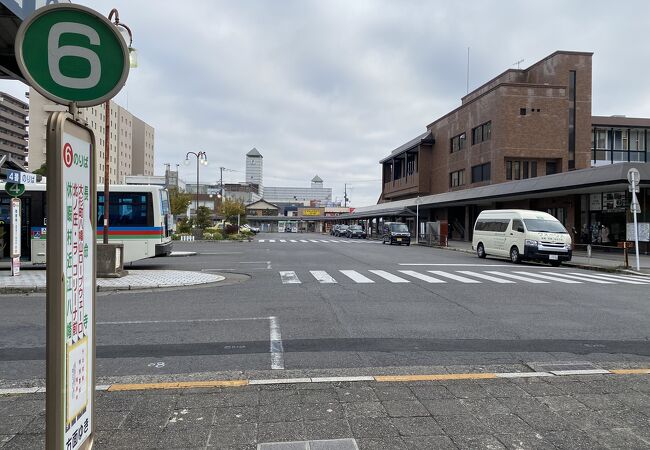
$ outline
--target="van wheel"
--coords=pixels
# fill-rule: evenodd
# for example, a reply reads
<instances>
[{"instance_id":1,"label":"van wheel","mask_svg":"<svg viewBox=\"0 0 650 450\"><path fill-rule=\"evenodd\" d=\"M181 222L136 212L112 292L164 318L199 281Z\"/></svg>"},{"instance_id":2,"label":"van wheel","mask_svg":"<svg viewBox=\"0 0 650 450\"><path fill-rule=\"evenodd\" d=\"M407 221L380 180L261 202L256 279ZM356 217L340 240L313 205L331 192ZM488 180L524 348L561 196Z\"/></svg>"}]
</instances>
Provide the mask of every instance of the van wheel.
<instances>
[{"instance_id":1,"label":"van wheel","mask_svg":"<svg viewBox=\"0 0 650 450\"><path fill-rule=\"evenodd\" d=\"M520 254L517 247L515 246L513 246L510 251L510 258L512 263L517 264L521 261Z\"/></svg>"},{"instance_id":2,"label":"van wheel","mask_svg":"<svg viewBox=\"0 0 650 450\"><path fill-rule=\"evenodd\" d=\"M479 243L477 246L477 256L482 259L487 257L486 256L486 255L484 247L482 243Z\"/></svg>"},{"instance_id":3,"label":"van wheel","mask_svg":"<svg viewBox=\"0 0 650 450\"><path fill-rule=\"evenodd\" d=\"M550 261L551 266L555 267L559 267L561 265L561 261L557 260L559 261Z\"/></svg>"}]
</instances>

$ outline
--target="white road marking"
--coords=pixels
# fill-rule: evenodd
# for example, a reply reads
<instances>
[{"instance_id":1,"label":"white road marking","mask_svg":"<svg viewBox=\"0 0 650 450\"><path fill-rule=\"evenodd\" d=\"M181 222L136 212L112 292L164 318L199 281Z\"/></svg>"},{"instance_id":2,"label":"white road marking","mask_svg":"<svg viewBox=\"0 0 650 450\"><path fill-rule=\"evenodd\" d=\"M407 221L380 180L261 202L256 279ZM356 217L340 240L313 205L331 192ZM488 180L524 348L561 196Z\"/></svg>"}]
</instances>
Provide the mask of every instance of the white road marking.
<instances>
[{"instance_id":1,"label":"white road marking","mask_svg":"<svg viewBox=\"0 0 650 450\"><path fill-rule=\"evenodd\" d=\"M261 239L259 240L257 241L261 243L265 242L265 239Z\"/></svg>"},{"instance_id":2,"label":"white road marking","mask_svg":"<svg viewBox=\"0 0 650 450\"><path fill-rule=\"evenodd\" d=\"M338 243L341 241L335 240L330 240L328 242L334 243Z\"/></svg>"},{"instance_id":3,"label":"white road marking","mask_svg":"<svg viewBox=\"0 0 650 450\"><path fill-rule=\"evenodd\" d=\"M552 374L557 376L578 375L589 375L604 374L608 374L612 373L608 370L602 369L583 369L579 370L567 370L551 371Z\"/></svg>"},{"instance_id":4,"label":"white road marking","mask_svg":"<svg viewBox=\"0 0 650 450\"><path fill-rule=\"evenodd\" d=\"M320 240L320 242L326 243L330 242L327 240Z\"/></svg>"},{"instance_id":5,"label":"white road marking","mask_svg":"<svg viewBox=\"0 0 650 450\"><path fill-rule=\"evenodd\" d=\"M449 273L442 271L427 271L429 272L439 276L447 278L469 284L480 284L481 282L477 280L472 279L457 275Z\"/></svg>"},{"instance_id":6,"label":"white road marking","mask_svg":"<svg viewBox=\"0 0 650 450\"><path fill-rule=\"evenodd\" d=\"M545 274L553 275L553 276L566 278L573 279L577 279L584 282L588 282L598 284L613 284L613 281L606 281L594 279L587 278L580 276L571 275L563 273L549 272L542 272Z\"/></svg>"},{"instance_id":7,"label":"white road marking","mask_svg":"<svg viewBox=\"0 0 650 450\"><path fill-rule=\"evenodd\" d=\"M648 283L650 283L650 278L648 277L633 275L618 275L620 274L614 275L613 274L610 276L614 276L618 278L628 279L636 281L642 281Z\"/></svg>"},{"instance_id":8,"label":"white road marking","mask_svg":"<svg viewBox=\"0 0 650 450\"><path fill-rule=\"evenodd\" d=\"M357 283L374 283L374 281L357 272L358 271L350 270L339 270L341 273L351 279Z\"/></svg>"},{"instance_id":9,"label":"white road marking","mask_svg":"<svg viewBox=\"0 0 650 450\"><path fill-rule=\"evenodd\" d=\"M318 271L312 270L310 272L319 283L336 283L338 282L325 271Z\"/></svg>"},{"instance_id":10,"label":"white road marking","mask_svg":"<svg viewBox=\"0 0 650 450\"><path fill-rule=\"evenodd\" d=\"M636 281L622 278L612 275L608 275L602 274L598 275L594 275L582 273L570 273L574 275L579 275L585 277L604 280L610 281L614 281L622 283L641 285L647 285L649 282Z\"/></svg>"},{"instance_id":11,"label":"white road marking","mask_svg":"<svg viewBox=\"0 0 650 450\"><path fill-rule=\"evenodd\" d=\"M547 372L513 372L509 373L497 373L495 374L497 378L521 378L542 377L550 377L555 376L551 373Z\"/></svg>"},{"instance_id":12,"label":"white road marking","mask_svg":"<svg viewBox=\"0 0 650 450\"><path fill-rule=\"evenodd\" d=\"M270 239L269 242L271 243L275 243L276 242L275 239Z\"/></svg>"},{"instance_id":13,"label":"white road marking","mask_svg":"<svg viewBox=\"0 0 650 450\"><path fill-rule=\"evenodd\" d=\"M280 239L281 244L282 243L286 243L287 241L283 239Z\"/></svg>"},{"instance_id":14,"label":"white road marking","mask_svg":"<svg viewBox=\"0 0 650 450\"><path fill-rule=\"evenodd\" d=\"M302 239L299 241L302 243L306 243L309 241Z\"/></svg>"},{"instance_id":15,"label":"white road marking","mask_svg":"<svg viewBox=\"0 0 650 450\"><path fill-rule=\"evenodd\" d=\"M522 271L516 271L515 273L536 278L547 280L554 281L567 284L582 284L581 281L571 280L553 276L538 274L531 273Z\"/></svg>"},{"instance_id":16,"label":"white road marking","mask_svg":"<svg viewBox=\"0 0 650 450\"><path fill-rule=\"evenodd\" d=\"M428 283L446 283L446 281L435 278L415 271L409 270L399 270L399 272L413 277L424 281Z\"/></svg>"},{"instance_id":17,"label":"white road marking","mask_svg":"<svg viewBox=\"0 0 650 450\"><path fill-rule=\"evenodd\" d=\"M279 271L280 276L283 284L301 284L301 282L294 271Z\"/></svg>"},{"instance_id":18,"label":"white road marking","mask_svg":"<svg viewBox=\"0 0 650 450\"><path fill-rule=\"evenodd\" d=\"M506 273L501 272L497 271L488 271L488 273L496 275L523 281L534 284L547 284L550 282L537 279Z\"/></svg>"},{"instance_id":19,"label":"white road marking","mask_svg":"<svg viewBox=\"0 0 650 450\"><path fill-rule=\"evenodd\" d=\"M370 270L368 271L378 276L387 280L392 283L409 283L410 281L392 274L388 272L381 270Z\"/></svg>"},{"instance_id":20,"label":"white road marking","mask_svg":"<svg viewBox=\"0 0 650 450\"><path fill-rule=\"evenodd\" d=\"M282 339L278 320L276 316L269 316L270 336L271 367L272 370L280 370L284 369L284 353Z\"/></svg>"},{"instance_id":21,"label":"white road marking","mask_svg":"<svg viewBox=\"0 0 650 450\"><path fill-rule=\"evenodd\" d=\"M297 240L295 240L291 239L290 242L293 243L297 243Z\"/></svg>"},{"instance_id":22,"label":"white road marking","mask_svg":"<svg viewBox=\"0 0 650 450\"><path fill-rule=\"evenodd\" d=\"M462 273L463 274L472 276L490 281L492 281L496 283L505 284L515 284L516 282L509 280L504 279L495 277L482 273L470 271L458 271L458 273Z\"/></svg>"},{"instance_id":23,"label":"white road marking","mask_svg":"<svg viewBox=\"0 0 650 450\"><path fill-rule=\"evenodd\" d=\"M309 241L314 243L318 243L320 241L311 239Z\"/></svg>"}]
</instances>

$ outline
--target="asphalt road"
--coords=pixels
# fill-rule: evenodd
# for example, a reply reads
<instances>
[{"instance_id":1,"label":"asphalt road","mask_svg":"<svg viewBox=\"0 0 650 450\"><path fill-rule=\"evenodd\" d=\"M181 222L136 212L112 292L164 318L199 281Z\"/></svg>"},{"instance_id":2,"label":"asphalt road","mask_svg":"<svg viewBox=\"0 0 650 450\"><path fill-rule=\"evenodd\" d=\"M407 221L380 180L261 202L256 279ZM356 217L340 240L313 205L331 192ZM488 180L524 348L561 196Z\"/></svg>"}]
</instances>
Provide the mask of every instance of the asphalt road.
<instances>
[{"instance_id":1,"label":"asphalt road","mask_svg":"<svg viewBox=\"0 0 650 450\"><path fill-rule=\"evenodd\" d=\"M611 278L603 273L536 264L514 265L502 259L481 260L466 253L412 246L386 246L374 241L352 241L320 235L266 234L249 243L175 242L175 249L198 251L198 256L144 260L137 267L205 271L226 274L229 280L221 285L195 288L97 294L97 372L99 376L180 374L236 370L360 368L459 365L514 364L531 361L576 360L620 362L633 361L650 362L650 284L631 278ZM44 295L0 295L0 380L24 379L45 377L45 299Z\"/></svg>"}]
</instances>

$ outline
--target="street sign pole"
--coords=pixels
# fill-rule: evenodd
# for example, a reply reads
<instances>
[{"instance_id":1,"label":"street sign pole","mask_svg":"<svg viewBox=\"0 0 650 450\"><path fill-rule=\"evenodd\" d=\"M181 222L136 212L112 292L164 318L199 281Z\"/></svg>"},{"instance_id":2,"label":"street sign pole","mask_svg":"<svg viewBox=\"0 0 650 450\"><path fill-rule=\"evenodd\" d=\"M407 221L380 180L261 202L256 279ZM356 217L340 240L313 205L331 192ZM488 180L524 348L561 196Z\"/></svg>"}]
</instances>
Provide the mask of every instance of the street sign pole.
<instances>
[{"instance_id":1,"label":"street sign pole","mask_svg":"<svg viewBox=\"0 0 650 450\"><path fill-rule=\"evenodd\" d=\"M22 22L15 39L16 60L27 83L50 101L69 107L69 112L55 112L49 115L46 138L48 170L46 199L48 221L46 293L47 316L46 337L46 450L89 450L94 446L95 350L96 232L97 211L95 141L93 131L79 121L77 108L100 105L114 97L125 84L129 70L129 56L126 44L115 25L96 11L81 5L65 3L49 5L38 9Z\"/></svg>"},{"instance_id":2,"label":"street sign pole","mask_svg":"<svg viewBox=\"0 0 650 450\"><path fill-rule=\"evenodd\" d=\"M640 182L640 172L635 168L631 168L628 172L627 176L632 194L631 212L633 216L634 228L635 249L636 263L636 270L640 272L639 244L638 235L637 214L641 212L636 193L637 188Z\"/></svg>"},{"instance_id":3,"label":"street sign pole","mask_svg":"<svg viewBox=\"0 0 650 450\"><path fill-rule=\"evenodd\" d=\"M20 272L21 241L21 201L17 198L12 198L10 210L11 218L10 238L11 244L11 276L18 276Z\"/></svg>"}]
</instances>

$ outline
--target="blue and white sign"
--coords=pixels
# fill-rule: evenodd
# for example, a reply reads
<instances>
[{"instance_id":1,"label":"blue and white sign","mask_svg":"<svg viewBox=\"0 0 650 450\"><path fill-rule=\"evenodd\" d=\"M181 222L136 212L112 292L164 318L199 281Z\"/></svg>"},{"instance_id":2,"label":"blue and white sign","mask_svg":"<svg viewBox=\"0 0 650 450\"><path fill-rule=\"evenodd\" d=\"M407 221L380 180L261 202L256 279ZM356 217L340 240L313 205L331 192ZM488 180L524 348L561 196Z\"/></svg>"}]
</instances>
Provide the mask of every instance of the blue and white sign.
<instances>
[{"instance_id":1,"label":"blue and white sign","mask_svg":"<svg viewBox=\"0 0 650 450\"><path fill-rule=\"evenodd\" d=\"M20 184L32 184L36 183L37 178L36 174L19 171L11 170L7 170L7 181Z\"/></svg>"}]
</instances>

